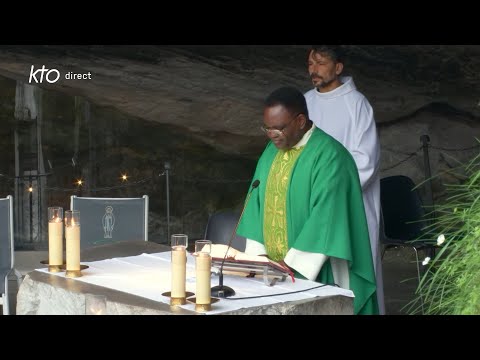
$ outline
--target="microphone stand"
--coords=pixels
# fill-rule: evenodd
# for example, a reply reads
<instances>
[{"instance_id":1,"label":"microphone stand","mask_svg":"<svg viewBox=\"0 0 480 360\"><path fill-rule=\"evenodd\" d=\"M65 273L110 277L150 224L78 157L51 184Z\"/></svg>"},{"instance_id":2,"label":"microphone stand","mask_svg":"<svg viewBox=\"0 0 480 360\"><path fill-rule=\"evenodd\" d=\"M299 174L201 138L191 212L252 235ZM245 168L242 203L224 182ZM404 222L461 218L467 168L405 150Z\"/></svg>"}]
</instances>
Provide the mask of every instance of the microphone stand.
<instances>
[{"instance_id":1,"label":"microphone stand","mask_svg":"<svg viewBox=\"0 0 480 360\"><path fill-rule=\"evenodd\" d=\"M229 250L231 246L241 219L248 203L251 195L254 189L259 186L260 180L255 180L252 184L252 188L249 193L246 200L239 218L234 229L230 238L226 252L222 261L221 266L219 270L219 285L211 288L211 296L214 297L224 298L229 297L235 295L235 291L230 287L223 285L223 267Z\"/></svg>"}]
</instances>

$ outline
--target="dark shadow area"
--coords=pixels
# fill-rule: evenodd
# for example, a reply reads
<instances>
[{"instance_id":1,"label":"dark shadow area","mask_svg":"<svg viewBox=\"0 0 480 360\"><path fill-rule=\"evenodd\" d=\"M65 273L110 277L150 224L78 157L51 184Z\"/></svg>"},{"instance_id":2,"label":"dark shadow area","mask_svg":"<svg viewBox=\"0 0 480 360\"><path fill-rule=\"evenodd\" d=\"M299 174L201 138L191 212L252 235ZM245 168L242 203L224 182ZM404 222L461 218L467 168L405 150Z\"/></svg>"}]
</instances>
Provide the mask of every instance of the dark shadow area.
<instances>
[{"instance_id":1,"label":"dark shadow area","mask_svg":"<svg viewBox=\"0 0 480 360\"><path fill-rule=\"evenodd\" d=\"M0 110L0 119L3 124L0 128L0 196L13 195L16 208L15 242L17 250L30 250L47 249L47 206L61 206L65 209L70 209L70 195L89 197L136 197L149 196L149 240L157 242L167 242L167 184L165 166L169 165L168 178L170 233L186 233L192 238L201 238L210 214L218 210L241 206L253 174L256 158L250 154L226 154L198 139L198 134L194 134L184 127L153 122L125 115L111 108L98 106L80 97L75 97L52 91L43 90L35 94L39 113L35 119L20 120L15 117L15 81L0 78L0 94L3 100ZM222 137L232 143L238 140L233 134L229 137L212 132L203 134L214 143L218 137ZM238 142L246 141L239 135Z\"/></svg>"}]
</instances>

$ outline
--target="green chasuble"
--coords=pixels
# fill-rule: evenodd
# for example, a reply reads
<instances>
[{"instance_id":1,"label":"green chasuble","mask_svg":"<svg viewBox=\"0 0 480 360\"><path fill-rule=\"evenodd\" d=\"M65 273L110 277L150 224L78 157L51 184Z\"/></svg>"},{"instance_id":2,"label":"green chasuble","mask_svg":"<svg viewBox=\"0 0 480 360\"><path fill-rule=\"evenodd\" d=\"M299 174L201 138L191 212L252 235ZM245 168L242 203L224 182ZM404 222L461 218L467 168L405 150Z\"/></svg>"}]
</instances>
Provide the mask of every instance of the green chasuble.
<instances>
[{"instance_id":1,"label":"green chasuble","mask_svg":"<svg viewBox=\"0 0 480 360\"><path fill-rule=\"evenodd\" d=\"M338 142L320 129L315 128L309 140L302 150L295 162L289 176L286 197L286 224L288 249L293 248L304 252L319 253L348 261L350 290L354 292L354 314L378 314L378 307L376 297L376 284L367 224L357 168L349 152ZM253 190L237 231L237 234L257 241L265 245L264 228L266 191L270 169L277 155L280 151L270 141L258 162L252 182L258 179L260 183L257 189ZM334 284L330 262L326 261L316 279L317 283Z\"/></svg>"}]
</instances>

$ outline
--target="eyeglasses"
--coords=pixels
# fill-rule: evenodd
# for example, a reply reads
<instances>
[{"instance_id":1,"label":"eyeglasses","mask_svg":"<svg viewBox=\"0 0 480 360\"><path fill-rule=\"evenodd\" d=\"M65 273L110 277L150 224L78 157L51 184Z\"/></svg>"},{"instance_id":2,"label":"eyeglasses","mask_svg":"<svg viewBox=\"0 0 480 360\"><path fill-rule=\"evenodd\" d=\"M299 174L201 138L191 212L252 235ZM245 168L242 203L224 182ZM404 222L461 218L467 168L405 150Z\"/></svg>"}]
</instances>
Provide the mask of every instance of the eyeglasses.
<instances>
[{"instance_id":1,"label":"eyeglasses","mask_svg":"<svg viewBox=\"0 0 480 360\"><path fill-rule=\"evenodd\" d=\"M299 114L296 114L282 129L268 128L264 126L261 126L260 128L266 135L270 135L269 134L274 137L286 136L285 135L284 130L296 119Z\"/></svg>"}]
</instances>

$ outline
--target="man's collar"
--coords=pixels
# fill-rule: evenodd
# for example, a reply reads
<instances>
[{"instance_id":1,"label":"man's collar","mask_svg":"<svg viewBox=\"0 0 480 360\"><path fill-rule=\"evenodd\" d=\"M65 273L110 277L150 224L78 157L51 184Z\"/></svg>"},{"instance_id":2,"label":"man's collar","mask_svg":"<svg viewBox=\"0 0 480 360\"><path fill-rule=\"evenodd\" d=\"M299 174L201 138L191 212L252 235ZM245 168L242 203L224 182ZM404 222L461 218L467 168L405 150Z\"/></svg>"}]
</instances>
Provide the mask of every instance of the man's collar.
<instances>
[{"instance_id":1,"label":"man's collar","mask_svg":"<svg viewBox=\"0 0 480 360\"><path fill-rule=\"evenodd\" d=\"M312 134L315 127L315 126L312 121L312 125L310 129L304 134L302 138L293 148L299 148L305 145L306 145Z\"/></svg>"}]
</instances>

